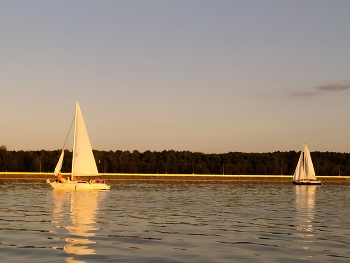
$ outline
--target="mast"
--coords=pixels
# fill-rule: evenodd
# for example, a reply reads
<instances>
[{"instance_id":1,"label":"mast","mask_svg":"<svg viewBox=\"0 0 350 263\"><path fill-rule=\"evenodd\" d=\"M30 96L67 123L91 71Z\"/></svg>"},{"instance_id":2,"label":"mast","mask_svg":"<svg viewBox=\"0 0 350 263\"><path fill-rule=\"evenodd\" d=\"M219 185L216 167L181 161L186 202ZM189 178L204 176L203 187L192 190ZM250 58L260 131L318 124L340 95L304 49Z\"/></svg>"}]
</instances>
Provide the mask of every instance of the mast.
<instances>
[{"instance_id":1,"label":"mast","mask_svg":"<svg viewBox=\"0 0 350 263\"><path fill-rule=\"evenodd\" d=\"M304 143L304 148L302 154L301 152L302 156L302 159L301 157L302 162L301 169L303 169L302 172L302 180L305 180L305 177L307 177L305 167L305 151L304 153L305 149L305 145ZM300 178L299 179L300 181Z\"/></svg>"},{"instance_id":2,"label":"mast","mask_svg":"<svg viewBox=\"0 0 350 263\"><path fill-rule=\"evenodd\" d=\"M75 152L76 136L76 130L77 118L77 114L78 102L76 102L76 109L74 121L74 129L73 142L72 159L72 165L71 176L71 180L73 180L74 176L74 166Z\"/></svg>"}]
</instances>

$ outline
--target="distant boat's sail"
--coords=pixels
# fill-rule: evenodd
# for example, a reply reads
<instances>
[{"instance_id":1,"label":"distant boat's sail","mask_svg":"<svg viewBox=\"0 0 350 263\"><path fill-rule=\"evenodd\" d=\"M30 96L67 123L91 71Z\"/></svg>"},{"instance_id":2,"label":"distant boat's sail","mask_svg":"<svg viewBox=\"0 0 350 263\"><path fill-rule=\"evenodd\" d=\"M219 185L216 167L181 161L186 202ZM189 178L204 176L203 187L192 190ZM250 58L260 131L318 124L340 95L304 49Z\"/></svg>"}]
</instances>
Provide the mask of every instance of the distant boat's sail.
<instances>
[{"instance_id":1,"label":"distant boat's sail","mask_svg":"<svg viewBox=\"0 0 350 263\"><path fill-rule=\"evenodd\" d=\"M95 160L93 154L90 142L84 121L80 107L77 102L76 107L75 123L74 140L73 152L72 169L72 178L75 176L97 176L98 172Z\"/></svg>"},{"instance_id":2,"label":"distant boat's sail","mask_svg":"<svg viewBox=\"0 0 350 263\"><path fill-rule=\"evenodd\" d=\"M54 171L54 175L57 176L58 174L59 173L60 173L62 166L64 154L64 150L63 148L58 162Z\"/></svg>"},{"instance_id":3,"label":"distant boat's sail","mask_svg":"<svg viewBox=\"0 0 350 263\"><path fill-rule=\"evenodd\" d=\"M308 181L317 180L316 176L315 175L314 167L312 162L310 152L305 143L299 159L294 175L293 180L297 181L310 180Z\"/></svg>"}]
</instances>

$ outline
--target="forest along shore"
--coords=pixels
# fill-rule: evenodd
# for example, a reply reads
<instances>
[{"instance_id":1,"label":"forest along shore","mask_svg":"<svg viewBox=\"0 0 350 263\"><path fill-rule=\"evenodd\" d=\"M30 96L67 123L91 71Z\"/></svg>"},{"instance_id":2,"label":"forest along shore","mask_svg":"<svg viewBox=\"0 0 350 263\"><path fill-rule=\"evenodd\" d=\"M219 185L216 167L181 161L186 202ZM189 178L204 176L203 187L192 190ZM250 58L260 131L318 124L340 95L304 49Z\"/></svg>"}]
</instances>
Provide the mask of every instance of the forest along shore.
<instances>
[{"instance_id":1,"label":"forest along shore","mask_svg":"<svg viewBox=\"0 0 350 263\"><path fill-rule=\"evenodd\" d=\"M214 175L192 174L128 174L124 173L112 174L105 174L99 174L104 180L135 181L179 181L202 182L232 182L271 183L290 183L292 179L293 175ZM53 174L47 173L40 173L0 172L0 180L40 180L53 179L57 178ZM318 176L318 179L324 184L350 184L350 176ZM70 173L63 173L63 177L69 177Z\"/></svg>"}]
</instances>

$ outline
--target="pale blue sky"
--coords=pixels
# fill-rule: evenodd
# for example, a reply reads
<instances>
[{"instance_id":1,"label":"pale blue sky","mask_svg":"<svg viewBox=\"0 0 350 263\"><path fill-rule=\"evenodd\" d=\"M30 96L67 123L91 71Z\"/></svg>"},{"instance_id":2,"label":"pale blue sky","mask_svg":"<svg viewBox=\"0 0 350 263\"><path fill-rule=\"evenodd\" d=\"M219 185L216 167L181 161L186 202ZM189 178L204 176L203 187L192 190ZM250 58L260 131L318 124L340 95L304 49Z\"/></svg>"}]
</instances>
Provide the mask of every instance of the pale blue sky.
<instances>
[{"instance_id":1,"label":"pale blue sky","mask_svg":"<svg viewBox=\"0 0 350 263\"><path fill-rule=\"evenodd\" d=\"M137 150L141 151L186 150L208 153L222 153L231 151L258 152L301 150L303 143L307 143L311 151L350 152L350 1L295 0L289 1L272 0L212 1L86 1L12 1L1 0L0 5L0 121L0 145L6 145L9 150L54 150L62 147L75 111L75 102L79 101L94 150Z\"/></svg>"}]
</instances>

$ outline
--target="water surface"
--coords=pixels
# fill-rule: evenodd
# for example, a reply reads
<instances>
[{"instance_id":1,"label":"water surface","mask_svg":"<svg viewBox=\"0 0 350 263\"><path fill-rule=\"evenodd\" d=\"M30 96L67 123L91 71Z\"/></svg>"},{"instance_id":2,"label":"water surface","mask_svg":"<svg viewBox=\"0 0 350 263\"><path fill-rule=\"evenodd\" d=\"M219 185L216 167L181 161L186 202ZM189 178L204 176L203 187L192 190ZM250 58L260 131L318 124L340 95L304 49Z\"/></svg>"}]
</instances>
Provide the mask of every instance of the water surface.
<instances>
[{"instance_id":1,"label":"water surface","mask_svg":"<svg viewBox=\"0 0 350 263\"><path fill-rule=\"evenodd\" d=\"M297 186L283 183L271 184L226 183L136 182L111 182L111 191L76 191L55 191L43 182L35 181L23 182L2 180L0 184L0 247L2 262L285 262L350 262L350 226L349 185Z\"/></svg>"}]
</instances>

